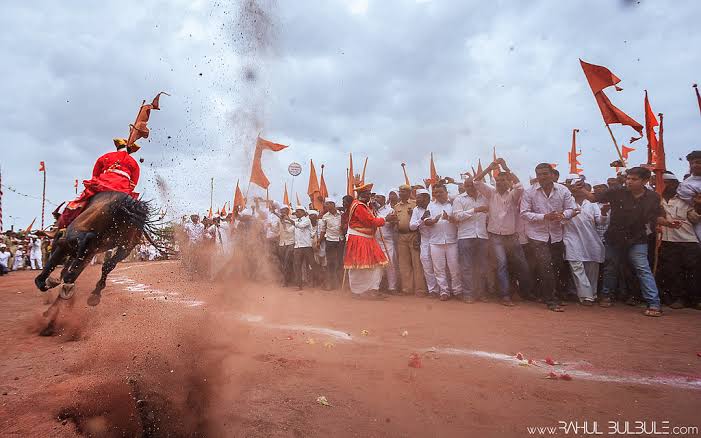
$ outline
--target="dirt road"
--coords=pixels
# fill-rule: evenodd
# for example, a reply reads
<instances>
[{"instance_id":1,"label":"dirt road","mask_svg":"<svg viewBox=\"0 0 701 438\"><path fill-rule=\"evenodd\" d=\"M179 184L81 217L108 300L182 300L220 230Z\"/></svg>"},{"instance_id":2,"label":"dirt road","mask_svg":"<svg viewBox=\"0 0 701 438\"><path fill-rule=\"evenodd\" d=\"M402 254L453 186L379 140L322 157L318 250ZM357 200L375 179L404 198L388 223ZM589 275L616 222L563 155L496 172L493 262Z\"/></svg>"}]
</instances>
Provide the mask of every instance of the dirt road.
<instances>
[{"instance_id":1,"label":"dirt road","mask_svg":"<svg viewBox=\"0 0 701 438\"><path fill-rule=\"evenodd\" d=\"M323 436L543 436L527 428L578 421L607 434L611 422L647 421L647 427L701 426L698 411L701 401L701 311L667 311L663 318L644 318L637 309L621 306L605 309L571 305L561 314L546 311L543 306L527 303L509 309L492 303L465 304L410 297L392 297L383 302L357 301L340 292L304 291L233 281L218 284L186 280L177 261L121 265L112 275L99 307L86 307L85 300L100 271L91 267L80 279L73 308L61 308L59 331L52 337L38 337L48 303L33 287L31 271L0 278L0 331L0 436Z\"/></svg>"}]
</instances>

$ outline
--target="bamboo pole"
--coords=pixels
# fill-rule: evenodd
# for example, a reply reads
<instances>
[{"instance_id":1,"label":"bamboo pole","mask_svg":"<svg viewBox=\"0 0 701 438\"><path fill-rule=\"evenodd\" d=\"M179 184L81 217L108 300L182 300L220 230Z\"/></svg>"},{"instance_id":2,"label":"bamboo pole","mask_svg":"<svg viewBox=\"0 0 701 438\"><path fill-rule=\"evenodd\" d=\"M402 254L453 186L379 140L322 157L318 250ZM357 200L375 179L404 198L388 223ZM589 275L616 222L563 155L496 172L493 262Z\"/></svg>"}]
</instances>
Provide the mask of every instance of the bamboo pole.
<instances>
[{"instance_id":1,"label":"bamboo pole","mask_svg":"<svg viewBox=\"0 0 701 438\"><path fill-rule=\"evenodd\" d=\"M623 157L620 149L617 143L613 133L609 125L605 124L611 137L617 153L621 162L622 163L624 168L627 167L625 161Z\"/></svg>"}]
</instances>

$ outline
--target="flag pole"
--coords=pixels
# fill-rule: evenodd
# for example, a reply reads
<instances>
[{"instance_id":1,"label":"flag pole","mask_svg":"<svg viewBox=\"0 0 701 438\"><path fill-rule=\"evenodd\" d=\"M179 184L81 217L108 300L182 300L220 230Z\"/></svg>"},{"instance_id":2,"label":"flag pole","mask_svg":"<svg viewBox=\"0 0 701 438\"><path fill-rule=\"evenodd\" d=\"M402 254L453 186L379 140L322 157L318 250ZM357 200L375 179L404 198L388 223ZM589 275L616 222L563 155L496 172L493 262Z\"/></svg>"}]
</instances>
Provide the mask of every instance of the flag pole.
<instances>
[{"instance_id":1,"label":"flag pole","mask_svg":"<svg viewBox=\"0 0 701 438\"><path fill-rule=\"evenodd\" d=\"M210 212L212 212L213 208L213 182L214 178L212 177L211 176L210 194Z\"/></svg>"},{"instance_id":2,"label":"flag pole","mask_svg":"<svg viewBox=\"0 0 701 438\"><path fill-rule=\"evenodd\" d=\"M621 162L624 166L624 168L626 167L626 163L623 157L620 149L617 143L613 133L609 125L605 123L606 128L607 128L612 140L615 147L617 153Z\"/></svg>"},{"instance_id":3,"label":"flag pole","mask_svg":"<svg viewBox=\"0 0 701 438\"><path fill-rule=\"evenodd\" d=\"M45 214L46 184L46 167L44 164L43 178L43 182L42 201L41 224L41 229L44 230Z\"/></svg>"}]
</instances>

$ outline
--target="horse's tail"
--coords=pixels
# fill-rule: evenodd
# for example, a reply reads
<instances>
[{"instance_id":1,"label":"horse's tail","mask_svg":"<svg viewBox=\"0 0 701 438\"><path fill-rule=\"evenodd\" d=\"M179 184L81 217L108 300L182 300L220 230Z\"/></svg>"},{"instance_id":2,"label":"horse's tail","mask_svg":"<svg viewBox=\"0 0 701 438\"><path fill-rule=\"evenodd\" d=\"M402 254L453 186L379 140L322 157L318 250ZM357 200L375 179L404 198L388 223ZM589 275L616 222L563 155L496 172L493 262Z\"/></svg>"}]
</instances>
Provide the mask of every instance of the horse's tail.
<instances>
[{"instance_id":1,"label":"horse's tail","mask_svg":"<svg viewBox=\"0 0 701 438\"><path fill-rule=\"evenodd\" d=\"M169 254L170 250L162 244L156 241L155 236L160 236L160 232L157 227L158 221L149 201L133 198L130 196L125 196L114 206L116 217L120 216L124 218L134 227L139 230L146 240L147 240L163 254Z\"/></svg>"}]
</instances>

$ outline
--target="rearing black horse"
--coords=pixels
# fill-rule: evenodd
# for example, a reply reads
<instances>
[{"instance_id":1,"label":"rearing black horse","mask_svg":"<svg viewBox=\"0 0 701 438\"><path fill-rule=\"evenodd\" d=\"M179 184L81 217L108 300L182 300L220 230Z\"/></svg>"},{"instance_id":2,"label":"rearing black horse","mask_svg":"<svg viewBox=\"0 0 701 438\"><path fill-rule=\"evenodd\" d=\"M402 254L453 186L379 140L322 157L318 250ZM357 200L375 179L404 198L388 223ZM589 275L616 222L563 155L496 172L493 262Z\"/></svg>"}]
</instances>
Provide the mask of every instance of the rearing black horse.
<instances>
[{"instance_id":1,"label":"rearing black horse","mask_svg":"<svg viewBox=\"0 0 701 438\"><path fill-rule=\"evenodd\" d=\"M144 237L156 246L151 235L154 233L151 208L147 201L137 200L122 192L101 192L94 195L85 209L67 228L63 234L56 237L53 242L50 257L44 269L35 279L36 286L43 292L64 283L59 297L67 299L72 296L74 283L93 256L99 252L115 249L114 254L105 261L102 267L102 274L87 303L93 306L100 302L100 295L106 284L107 277L117 264L129 255L132 250ZM50 273L60 264L64 265L59 279L49 278Z\"/></svg>"}]
</instances>

